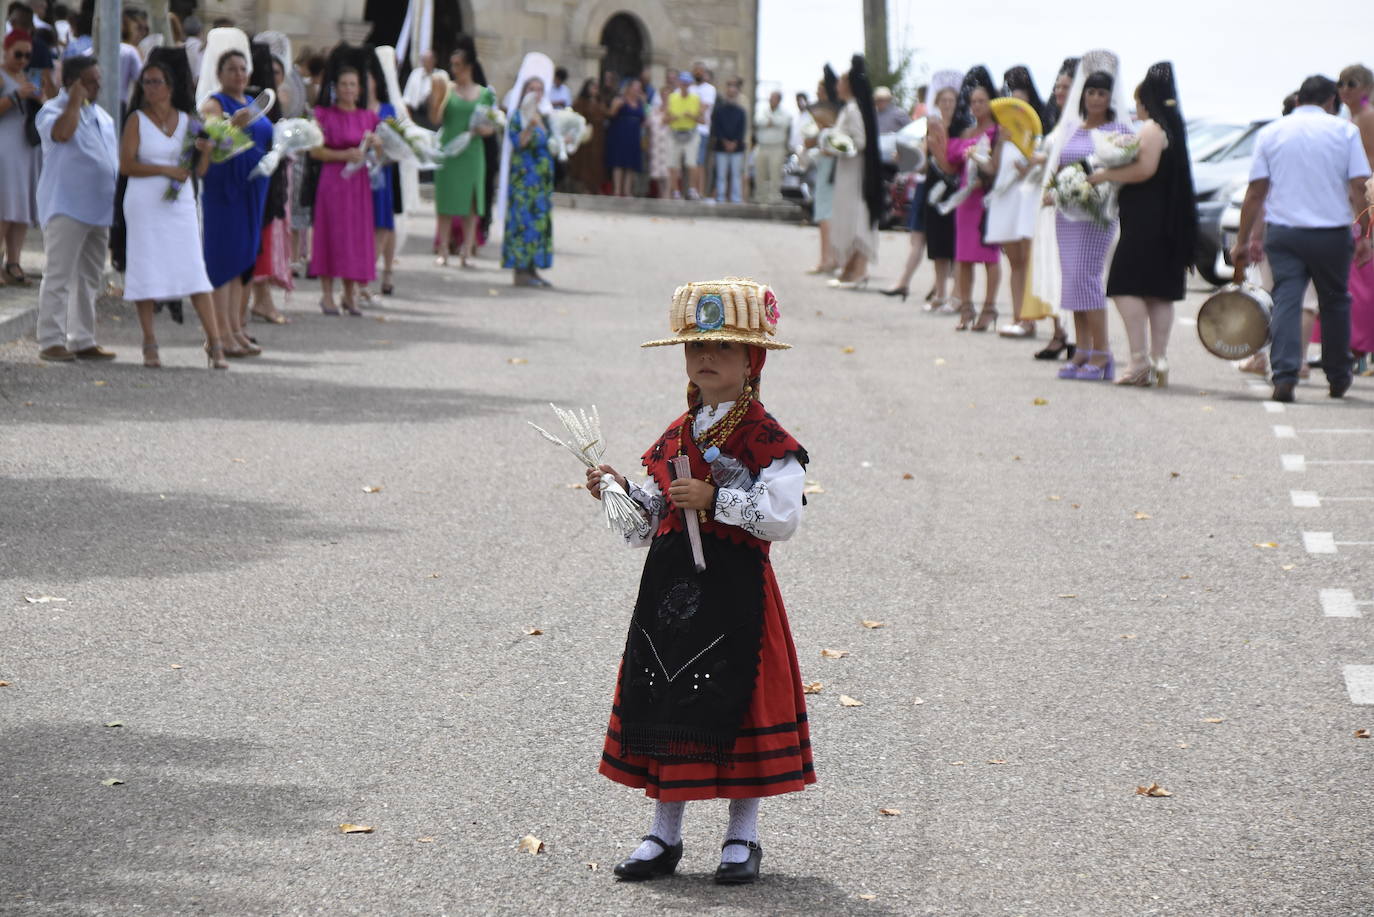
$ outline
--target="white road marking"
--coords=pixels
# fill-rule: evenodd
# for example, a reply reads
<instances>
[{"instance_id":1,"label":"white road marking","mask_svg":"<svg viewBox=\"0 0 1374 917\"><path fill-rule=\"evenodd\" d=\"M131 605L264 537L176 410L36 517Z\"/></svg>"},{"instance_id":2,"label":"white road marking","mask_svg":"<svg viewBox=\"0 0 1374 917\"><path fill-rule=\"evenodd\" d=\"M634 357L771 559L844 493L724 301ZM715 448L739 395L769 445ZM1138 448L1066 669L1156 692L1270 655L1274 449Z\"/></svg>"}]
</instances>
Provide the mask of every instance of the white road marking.
<instances>
[{"instance_id":1,"label":"white road marking","mask_svg":"<svg viewBox=\"0 0 1374 917\"><path fill-rule=\"evenodd\" d=\"M1333 533L1329 532L1302 532L1304 546L1307 552L1313 554L1337 554L1337 548Z\"/></svg>"},{"instance_id":2,"label":"white road marking","mask_svg":"<svg viewBox=\"0 0 1374 917\"><path fill-rule=\"evenodd\" d=\"M1195 326L1196 324L1196 318L1181 317L1181 316L1176 319L1181 324Z\"/></svg>"},{"instance_id":3,"label":"white road marking","mask_svg":"<svg viewBox=\"0 0 1374 917\"><path fill-rule=\"evenodd\" d=\"M1374 665L1347 665L1343 666L1344 677L1348 693L1352 703L1358 705L1374 705Z\"/></svg>"},{"instance_id":4,"label":"white road marking","mask_svg":"<svg viewBox=\"0 0 1374 917\"><path fill-rule=\"evenodd\" d=\"M1357 618L1362 616L1357 605L1370 603L1356 603L1353 591L1342 589L1321 589L1320 594L1320 600L1323 610L1323 614L1328 617Z\"/></svg>"},{"instance_id":5,"label":"white road marking","mask_svg":"<svg viewBox=\"0 0 1374 917\"><path fill-rule=\"evenodd\" d=\"M1249 388L1253 390L1260 390L1267 389L1270 387L1268 383L1258 380L1250 379L1245 381Z\"/></svg>"},{"instance_id":6,"label":"white road marking","mask_svg":"<svg viewBox=\"0 0 1374 917\"><path fill-rule=\"evenodd\" d=\"M1262 403L1265 410L1270 413L1282 413L1286 410L1284 404L1277 402L1267 400Z\"/></svg>"},{"instance_id":7,"label":"white road marking","mask_svg":"<svg viewBox=\"0 0 1374 917\"><path fill-rule=\"evenodd\" d=\"M1316 492L1300 491L1290 491L1290 496L1294 507L1301 508L1320 508L1321 504L1321 499Z\"/></svg>"},{"instance_id":8,"label":"white road marking","mask_svg":"<svg viewBox=\"0 0 1374 917\"><path fill-rule=\"evenodd\" d=\"M1296 432L1293 427L1284 425L1273 425L1273 431L1276 438L1286 438L1291 439L1296 438Z\"/></svg>"},{"instance_id":9,"label":"white road marking","mask_svg":"<svg viewBox=\"0 0 1374 917\"><path fill-rule=\"evenodd\" d=\"M1313 428L1303 430L1300 432L1314 434L1346 435L1374 434L1374 429L1352 428Z\"/></svg>"},{"instance_id":10,"label":"white road marking","mask_svg":"<svg viewBox=\"0 0 1374 917\"><path fill-rule=\"evenodd\" d=\"M1282 466L1285 471L1294 472L1306 472L1306 466L1305 459L1303 455L1283 454L1281 457Z\"/></svg>"},{"instance_id":11,"label":"white road marking","mask_svg":"<svg viewBox=\"0 0 1374 917\"><path fill-rule=\"evenodd\" d=\"M1302 472L1306 471L1308 465L1374 465L1374 459L1346 459L1306 460L1304 455L1290 454L1285 454L1281 456L1282 467L1287 471Z\"/></svg>"}]
</instances>

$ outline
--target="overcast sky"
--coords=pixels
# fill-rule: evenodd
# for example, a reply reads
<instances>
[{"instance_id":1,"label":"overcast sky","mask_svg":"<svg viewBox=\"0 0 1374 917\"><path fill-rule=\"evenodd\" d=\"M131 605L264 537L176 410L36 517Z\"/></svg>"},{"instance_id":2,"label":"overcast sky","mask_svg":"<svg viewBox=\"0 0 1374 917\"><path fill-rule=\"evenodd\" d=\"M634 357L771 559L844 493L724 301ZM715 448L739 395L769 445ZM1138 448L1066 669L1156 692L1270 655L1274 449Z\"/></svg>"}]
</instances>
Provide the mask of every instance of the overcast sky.
<instances>
[{"instance_id":1,"label":"overcast sky","mask_svg":"<svg viewBox=\"0 0 1374 917\"><path fill-rule=\"evenodd\" d=\"M984 0L967 13L957 4L918 3L913 0L888 0L891 47L916 49L918 66L925 71L985 64L1000 84L1001 73L1016 63L1030 66L1042 95L1046 94L1062 59L1094 47L1107 47L1119 54L1129 86L1135 87L1151 63L1166 58L1174 63L1184 115L1246 119L1279 115L1281 99L1309 74L1320 72L1334 78L1342 67L1359 61L1374 66L1374 31L1350 13L1355 7L1332 0L1304 0L1298 9L1260 1L1244 15L1237 15L1238 5L1197 0L1151 0L1144 9L1138 4L1032 4L1007 0ZM813 93L822 65L828 61L842 73L853 53L863 51L862 0L760 0L758 75L761 87L780 84L789 100L798 89Z\"/></svg>"}]
</instances>

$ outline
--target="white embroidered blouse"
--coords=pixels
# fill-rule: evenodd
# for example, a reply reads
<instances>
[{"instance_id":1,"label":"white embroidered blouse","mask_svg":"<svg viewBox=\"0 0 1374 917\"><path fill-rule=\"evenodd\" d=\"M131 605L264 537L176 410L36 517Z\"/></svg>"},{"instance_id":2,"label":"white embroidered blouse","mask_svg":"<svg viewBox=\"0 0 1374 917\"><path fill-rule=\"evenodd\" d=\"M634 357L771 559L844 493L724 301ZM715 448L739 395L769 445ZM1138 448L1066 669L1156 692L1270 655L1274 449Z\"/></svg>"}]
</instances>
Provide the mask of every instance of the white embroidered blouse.
<instances>
[{"instance_id":1,"label":"white embroidered blouse","mask_svg":"<svg viewBox=\"0 0 1374 917\"><path fill-rule=\"evenodd\" d=\"M795 455L788 455L761 469L753 486L747 490L720 488L717 493L714 521L737 526L764 541L782 541L792 537L801 522L805 470ZM656 482L651 478L643 484L629 482L629 495L643 507L651 523L646 537L627 536L626 542L632 547L648 547L665 512L672 511ZM698 439L731 410L733 402L722 402L714 408L704 404L693 418L693 437Z\"/></svg>"}]
</instances>

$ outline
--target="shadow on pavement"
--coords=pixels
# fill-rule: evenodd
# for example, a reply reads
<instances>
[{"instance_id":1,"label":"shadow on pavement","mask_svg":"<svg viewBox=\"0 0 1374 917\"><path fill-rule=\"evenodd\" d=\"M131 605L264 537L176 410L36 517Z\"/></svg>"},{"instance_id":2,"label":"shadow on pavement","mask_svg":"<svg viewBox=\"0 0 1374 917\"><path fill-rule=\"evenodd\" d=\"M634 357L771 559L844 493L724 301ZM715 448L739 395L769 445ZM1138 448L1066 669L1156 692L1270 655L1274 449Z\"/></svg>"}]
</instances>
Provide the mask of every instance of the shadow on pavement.
<instances>
[{"instance_id":1,"label":"shadow on pavement","mask_svg":"<svg viewBox=\"0 0 1374 917\"><path fill-rule=\"evenodd\" d=\"M750 886L719 886L714 884L710 874L678 874L673 880L649 883L657 897L678 899L667 906L673 910L690 908L695 913L706 913L726 908L748 912L795 915L799 917L825 917L853 913L862 905L864 915L887 915L891 917L910 912L895 910L880 900L866 901L857 898L857 893L843 889L829 880L815 876L796 876L770 871L766 854L758 884Z\"/></svg>"},{"instance_id":2,"label":"shadow on pavement","mask_svg":"<svg viewBox=\"0 0 1374 917\"><path fill-rule=\"evenodd\" d=\"M8 839L0 850L0 912L12 907L51 913L253 913L282 912L264 894L254 875L282 865L260 853L263 838L287 839L287 845L299 847L302 838L330 825L338 800L287 783L257 783L227 778L250 768L263 751L241 737L219 739L103 727L100 723L56 722L6 729L4 739L4 768L0 775L0 813L7 811ZM123 779L123 786L102 786L105 778Z\"/></svg>"},{"instance_id":3,"label":"shadow on pavement","mask_svg":"<svg viewBox=\"0 0 1374 917\"><path fill-rule=\"evenodd\" d=\"M356 535L387 534L388 529L351 527L315 522L305 514L274 504L190 492L145 493L122 490L96 478L0 477L0 490L5 494L0 531L0 577L22 577L29 582L65 583L100 577L155 577L227 569L277 556L283 542L334 542Z\"/></svg>"}]
</instances>

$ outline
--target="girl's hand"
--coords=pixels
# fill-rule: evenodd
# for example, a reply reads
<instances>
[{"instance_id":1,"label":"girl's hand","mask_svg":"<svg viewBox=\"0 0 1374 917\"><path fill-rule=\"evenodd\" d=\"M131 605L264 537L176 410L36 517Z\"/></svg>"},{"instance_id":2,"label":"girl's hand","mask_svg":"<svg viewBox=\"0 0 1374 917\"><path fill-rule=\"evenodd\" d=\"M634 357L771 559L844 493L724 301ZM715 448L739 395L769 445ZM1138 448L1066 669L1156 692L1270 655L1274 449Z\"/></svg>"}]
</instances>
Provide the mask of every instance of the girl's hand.
<instances>
[{"instance_id":1,"label":"girl's hand","mask_svg":"<svg viewBox=\"0 0 1374 917\"><path fill-rule=\"evenodd\" d=\"M1089 175L1087 179L1088 183L1095 186L1100 184L1107 180L1105 170L1098 170Z\"/></svg>"},{"instance_id":2,"label":"girl's hand","mask_svg":"<svg viewBox=\"0 0 1374 917\"><path fill-rule=\"evenodd\" d=\"M703 481L692 478L676 479L670 484L669 497L675 507L679 509L692 510L706 510L711 509L715 494L715 488Z\"/></svg>"},{"instance_id":3,"label":"girl's hand","mask_svg":"<svg viewBox=\"0 0 1374 917\"><path fill-rule=\"evenodd\" d=\"M611 474L616 482L628 492L627 480L610 466L604 464L596 468L587 468L586 473L586 487L594 499L601 500L601 479L603 474Z\"/></svg>"}]
</instances>

